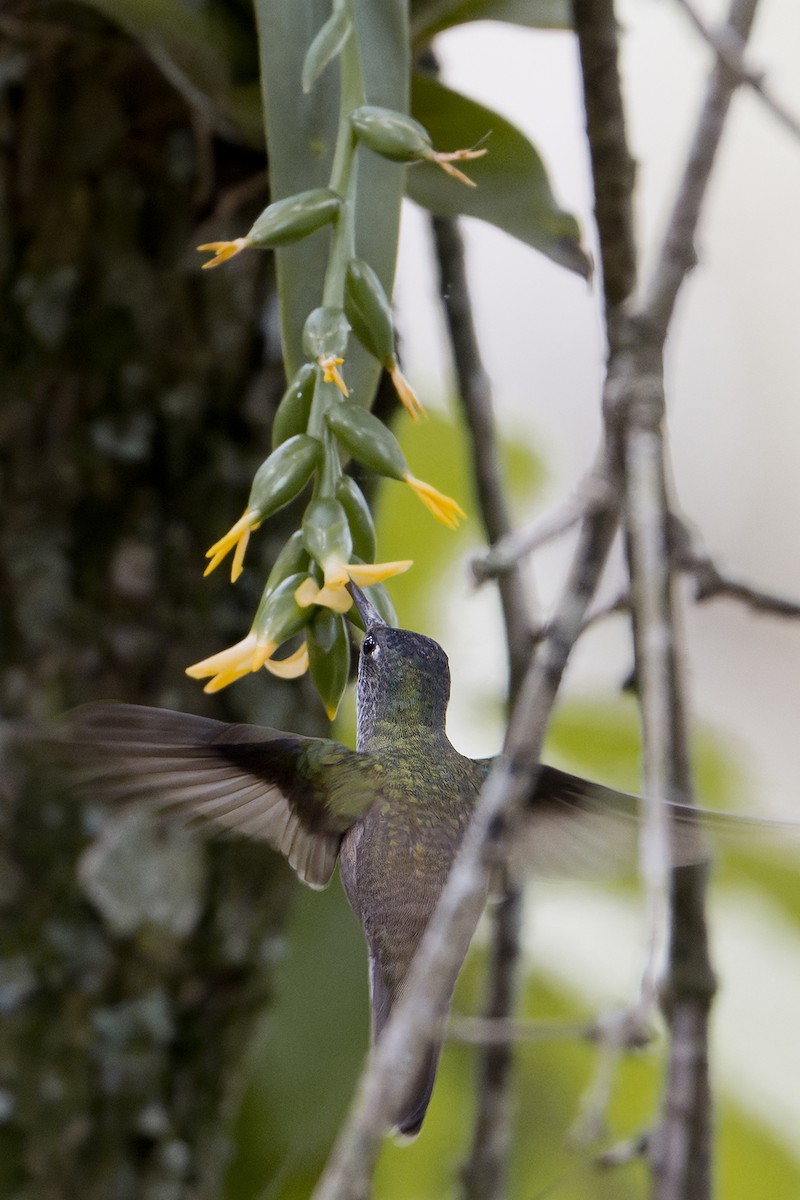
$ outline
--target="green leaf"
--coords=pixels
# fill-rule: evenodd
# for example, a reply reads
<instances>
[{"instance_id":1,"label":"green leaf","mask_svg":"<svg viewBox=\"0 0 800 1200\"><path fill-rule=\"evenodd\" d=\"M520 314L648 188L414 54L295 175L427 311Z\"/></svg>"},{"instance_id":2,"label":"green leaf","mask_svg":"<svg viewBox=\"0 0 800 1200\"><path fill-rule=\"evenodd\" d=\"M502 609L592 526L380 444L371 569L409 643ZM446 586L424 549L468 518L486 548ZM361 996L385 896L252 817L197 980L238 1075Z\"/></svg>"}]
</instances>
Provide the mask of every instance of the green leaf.
<instances>
[{"instance_id":1,"label":"green leaf","mask_svg":"<svg viewBox=\"0 0 800 1200\"><path fill-rule=\"evenodd\" d=\"M549 29L568 29L572 27L571 0L411 0L411 28L412 40L415 46L428 41L437 33L456 25L479 20L495 20L529 27Z\"/></svg>"},{"instance_id":2,"label":"green leaf","mask_svg":"<svg viewBox=\"0 0 800 1200\"><path fill-rule=\"evenodd\" d=\"M351 662L349 637L344 616L321 607L317 612L308 631L307 641L310 670L329 719L334 719L348 682Z\"/></svg>"},{"instance_id":3,"label":"green leaf","mask_svg":"<svg viewBox=\"0 0 800 1200\"><path fill-rule=\"evenodd\" d=\"M342 3L334 6L333 12L310 46L305 58L302 75L302 86L304 93L308 93L324 70L339 54L352 28L346 8Z\"/></svg>"},{"instance_id":4,"label":"green leaf","mask_svg":"<svg viewBox=\"0 0 800 1200\"><path fill-rule=\"evenodd\" d=\"M266 119L272 201L329 183L337 130L340 98L338 71L324 70L306 96L302 90L302 72L308 49L330 15L330 0L255 0ZM409 41L405 0L354 0L354 36L360 54L366 102L406 111L408 107ZM403 168L368 154L359 155L356 217L356 254L371 263L388 295L392 293L403 186ZM305 360L301 333L308 314L321 303L330 232L323 230L298 243L276 250L276 260L286 375L291 377ZM381 367L351 338L345 371L348 385L358 403L370 403Z\"/></svg>"},{"instance_id":5,"label":"green leaf","mask_svg":"<svg viewBox=\"0 0 800 1200\"><path fill-rule=\"evenodd\" d=\"M257 101L257 62L252 51L252 27L244 12L231 5L214 1L201 5L185 0L83 0L91 7L141 41L164 74L195 110L202 112L215 128L244 139L253 146L263 146L263 124Z\"/></svg>"},{"instance_id":6,"label":"green leaf","mask_svg":"<svg viewBox=\"0 0 800 1200\"><path fill-rule=\"evenodd\" d=\"M555 200L542 159L535 148L518 129L497 114L427 76L417 74L412 81L412 113L428 130L438 151L449 151L472 146L486 137L487 155L463 165L465 170L478 186L471 188L456 182L433 164L424 163L408 168L406 191L409 197L439 217L472 216L490 223L587 279L592 271L589 258L581 243L580 227L575 217L561 208Z\"/></svg>"}]
</instances>

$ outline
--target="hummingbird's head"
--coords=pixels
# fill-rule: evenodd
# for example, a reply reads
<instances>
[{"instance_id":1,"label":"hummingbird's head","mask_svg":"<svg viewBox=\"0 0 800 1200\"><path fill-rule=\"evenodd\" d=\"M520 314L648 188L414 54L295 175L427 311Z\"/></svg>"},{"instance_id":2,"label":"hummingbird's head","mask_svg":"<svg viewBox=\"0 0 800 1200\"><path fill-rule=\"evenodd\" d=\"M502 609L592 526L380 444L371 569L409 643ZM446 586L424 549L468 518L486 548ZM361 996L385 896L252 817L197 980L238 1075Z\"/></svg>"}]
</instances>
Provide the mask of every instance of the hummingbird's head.
<instances>
[{"instance_id":1,"label":"hummingbird's head","mask_svg":"<svg viewBox=\"0 0 800 1200\"><path fill-rule=\"evenodd\" d=\"M419 634L387 625L366 598L353 587L352 592L366 629L359 660L357 692L358 742L360 748L375 734L378 725L399 727L400 731L416 726L436 732L443 732L450 691L450 674L447 656L436 641Z\"/></svg>"}]
</instances>

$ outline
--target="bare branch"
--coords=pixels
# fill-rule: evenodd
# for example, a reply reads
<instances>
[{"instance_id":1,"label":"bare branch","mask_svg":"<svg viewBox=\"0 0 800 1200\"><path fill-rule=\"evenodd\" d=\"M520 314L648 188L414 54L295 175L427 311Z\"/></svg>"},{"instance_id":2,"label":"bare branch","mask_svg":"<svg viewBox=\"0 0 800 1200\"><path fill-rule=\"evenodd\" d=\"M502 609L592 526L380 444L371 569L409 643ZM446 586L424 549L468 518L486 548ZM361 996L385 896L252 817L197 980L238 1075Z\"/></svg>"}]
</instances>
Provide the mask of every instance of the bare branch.
<instances>
[{"instance_id":1,"label":"bare branch","mask_svg":"<svg viewBox=\"0 0 800 1200\"><path fill-rule=\"evenodd\" d=\"M728 26L719 31L712 29L703 19L691 0L675 0L697 31L713 50L722 64L738 77L739 82L751 88L776 119L796 138L800 139L800 119L775 95L767 82L763 72L750 68L744 58L744 44Z\"/></svg>"},{"instance_id":2,"label":"bare branch","mask_svg":"<svg viewBox=\"0 0 800 1200\"><path fill-rule=\"evenodd\" d=\"M576 493L559 509L545 514L539 519L522 529L512 531L497 541L484 555L474 557L471 563L472 572L478 584L501 575L516 566L521 559L576 526L584 514L594 508L604 508L608 503L608 484L599 473L593 472L583 483Z\"/></svg>"},{"instance_id":3,"label":"bare branch","mask_svg":"<svg viewBox=\"0 0 800 1200\"><path fill-rule=\"evenodd\" d=\"M734 600L761 614L794 619L800 618L800 603L753 587L721 573L708 555L692 554L678 560L677 565L679 569L693 576L695 585L695 601L700 602L716 599Z\"/></svg>"},{"instance_id":4,"label":"bare branch","mask_svg":"<svg viewBox=\"0 0 800 1200\"><path fill-rule=\"evenodd\" d=\"M731 99L740 81L740 77L719 59L712 72L679 189L654 273L648 289L642 315L652 334L654 344L663 346L679 289L687 273L696 264L694 238L706 189L714 163ZM726 27L744 48L749 37L759 0L731 0Z\"/></svg>"},{"instance_id":5,"label":"bare branch","mask_svg":"<svg viewBox=\"0 0 800 1200\"><path fill-rule=\"evenodd\" d=\"M699 867L674 868L668 877L669 847L664 801L690 801L692 790L680 657L675 640L673 574L664 428L663 347L679 289L694 260L694 235L737 76L719 61L712 72L686 167L642 315L631 327L631 371L618 399L624 433L625 522L631 582L636 672L642 713L646 794L643 863L654 935L641 999L645 1007L654 991L659 950L657 936L669 886L669 966L661 1000L670 1030L666 1087L660 1124L650 1143L655 1200L705 1200L711 1189L711 1101L707 1055L708 1014L716 985L709 958L705 908L706 869ZM732 0L728 21L731 32L745 42L753 22L757 0Z\"/></svg>"},{"instance_id":6,"label":"bare branch","mask_svg":"<svg viewBox=\"0 0 800 1200\"><path fill-rule=\"evenodd\" d=\"M476 1018L456 1016L451 1018L448 1028L448 1040L469 1045L500 1045L511 1043L553 1041L593 1041L597 1030L593 1023L574 1023L550 1021Z\"/></svg>"},{"instance_id":7,"label":"bare branch","mask_svg":"<svg viewBox=\"0 0 800 1200\"><path fill-rule=\"evenodd\" d=\"M507 537L511 527L500 470L490 384L480 355L470 304L463 243L456 220L433 218L432 225L440 277L440 290L443 298L458 385L470 440L474 474L481 514L489 543L493 546ZM499 589L507 640L509 671L509 695L514 695L528 666L530 639L530 620L522 577L512 564L499 581Z\"/></svg>"},{"instance_id":8,"label":"bare branch","mask_svg":"<svg viewBox=\"0 0 800 1200\"><path fill-rule=\"evenodd\" d=\"M470 441L477 495L490 547L508 535L511 527L500 471L490 383L480 355L470 304L463 240L456 220L434 217L432 223L440 281L461 400ZM466 1198L501 1197L505 1190L506 1165L511 1137L511 1089L513 1058L512 1043L487 1045L480 1057L477 1093L477 1111L470 1154L461 1173ZM485 1013L488 1018L507 1018L514 1010L520 959L521 894L510 886L493 913L492 950L489 961ZM530 662L531 647L529 610L521 570L514 564L497 580L504 621L509 676L508 693L512 703Z\"/></svg>"},{"instance_id":9,"label":"bare branch","mask_svg":"<svg viewBox=\"0 0 800 1200\"><path fill-rule=\"evenodd\" d=\"M642 1158L648 1154L650 1147L650 1134L645 1132L633 1138L617 1144L597 1157L595 1163L599 1168L614 1168Z\"/></svg>"},{"instance_id":10,"label":"bare branch","mask_svg":"<svg viewBox=\"0 0 800 1200\"><path fill-rule=\"evenodd\" d=\"M600 243L603 284L607 321L618 306L626 301L635 287L637 270L632 204L635 180L635 164L628 148L625 133L625 117L619 73L618 35L613 0L573 0L574 23L579 45L587 129L594 185L595 216Z\"/></svg>"},{"instance_id":11,"label":"bare branch","mask_svg":"<svg viewBox=\"0 0 800 1200\"><path fill-rule=\"evenodd\" d=\"M511 1090L514 1044L512 1039L485 1042L479 1065L478 1103L470 1153L460 1172L463 1196L468 1200L501 1200L506 1190L507 1163L511 1144ZM522 891L507 882L505 893L495 908L488 974L488 985L484 1011L487 1023L506 1022L515 1009L519 981L521 950Z\"/></svg>"},{"instance_id":12,"label":"bare branch","mask_svg":"<svg viewBox=\"0 0 800 1200\"><path fill-rule=\"evenodd\" d=\"M695 585L694 600L699 603L716 600L727 600L740 603L759 615L772 616L784 619L800 619L800 602L776 595L754 587L721 573L709 556L686 551L673 559L673 569L693 577ZM631 612L631 592L625 589L613 599L589 612L585 618L582 633L612 615ZM534 643L540 641L546 635L547 625L535 627L532 636Z\"/></svg>"},{"instance_id":13,"label":"bare branch","mask_svg":"<svg viewBox=\"0 0 800 1200\"><path fill-rule=\"evenodd\" d=\"M606 1039L610 1020L619 1034L618 1038L626 1048L640 1049L652 1042L652 1032L638 1021L638 1010L601 1016L596 1021L574 1023L558 1021L472 1018L461 1015L452 1017L448 1027L448 1040L469 1044L501 1044L507 1042L533 1042L558 1040L600 1042Z\"/></svg>"}]
</instances>

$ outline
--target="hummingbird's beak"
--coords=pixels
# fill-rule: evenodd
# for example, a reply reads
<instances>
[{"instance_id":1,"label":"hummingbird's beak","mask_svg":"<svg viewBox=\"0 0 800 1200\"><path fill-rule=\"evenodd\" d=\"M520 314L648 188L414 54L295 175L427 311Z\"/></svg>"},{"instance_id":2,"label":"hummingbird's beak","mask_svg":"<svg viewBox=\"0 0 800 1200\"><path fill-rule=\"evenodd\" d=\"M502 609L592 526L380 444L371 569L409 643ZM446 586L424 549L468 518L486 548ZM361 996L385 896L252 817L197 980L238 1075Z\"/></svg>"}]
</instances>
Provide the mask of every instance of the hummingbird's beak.
<instances>
[{"instance_id":1,"label":"hummingbird's beak","mask_svg":"<svg viewBox=\"0 0 800 1200\"><path fill-rule=\"evenodd\" d=\"M350 581L348 588L353 599L357 611L366 630L375 625L384 626L386 623L372 603L358 586Z\"/></svg>"}]
</instances>

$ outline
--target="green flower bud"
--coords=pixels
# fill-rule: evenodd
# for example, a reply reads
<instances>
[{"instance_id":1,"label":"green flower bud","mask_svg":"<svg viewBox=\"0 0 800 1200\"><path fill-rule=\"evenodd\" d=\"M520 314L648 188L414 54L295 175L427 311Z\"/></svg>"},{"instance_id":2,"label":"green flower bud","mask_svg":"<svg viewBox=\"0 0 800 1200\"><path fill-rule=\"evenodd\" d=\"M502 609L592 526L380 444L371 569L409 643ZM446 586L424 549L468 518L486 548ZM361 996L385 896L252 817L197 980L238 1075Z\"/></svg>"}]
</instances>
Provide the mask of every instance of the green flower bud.
<instances>
[{"instance_id":1,"label":"green flower bud","mask_svg":"<svg viewBox=\"0 0 800 1200\"><path fill-rule=\"evenodd\" d=\"M358 558L366 562L374 562L376 547L376 533L370 508L361 490L351 476L343 475L337 484L336 497L345 511L352 536L353 550Z\"/></svg>"},{"instance_id":2,"label":"green flower bud","mask_svg":"<svg viewBox=\"0 0 800 1200\"><path fill-rule=\"evenodd\" d=\"M308 624L309 614L308 609L301 609L295 601L294 593L305 577L301 572L286 577L276 588L270 590L269 585L265 588L253 622L252 628L258 635L266 637L278 644L282 643L301 631Z\"/></svg>"},{"instance_id":3,"label":"green flower bud","mask_svg":"<svg viewBox=\"0 0 800 1200\"><path fill-rule=\"evenodd\" d=\"M350 326L343 310L336 307L318 307L311 312L305 323L303 331L303 347L309 358L315 361L324 358L343 356L350 330Z\"/></svg>"},{"instance_id":4,"label":"green flower bud","mask_svg":"<svg viewBox=\"0 0 800 1200\"><path fill-rule=\"evenodd\" d=\"M356 459L379 474L398 480L405 479L410 470L397 440L384 424L370 412L351 402L343 401L329 407L325 416L330 428L337 438Z\"/></svg>"},{"instance_id":5,"label":"green flower bud","mask_svg":"<svg viewBox=\"0 0 800 1200\"><path fill-rule=\"evenodd\" d=\"M294 435L304 433L307 428L317 375L317 368L311 363L305 363L294 375L282 397L275 414L272 430L272 447L275 449Z\"/></svg>"},{"instance_id":6,"label":"green flower bud","mask_svg":"<svg viewBox=\"0 0 800 1200\"><path fill-rule=\"evenodd\" d=\"M297 530L291 535L278 555L268 577L265 590L269 592L275 589L286 577L299 573L303 576L308 562L308 556L301 531Z\"/></svg>"},{"instance_id":7,"label":"green flower bud","mask_svg":"<svg viewBox=\"0 0 800 1200\"><path fill-rule=\"evenodd\" d=\"M360 342L384 366L388 367L395 362L394 329L389 301L377 275L370 265L361 259L352 259L348 265L346 274L344 304L347 319Z\"/></svg>"},{"instance_id":8,"label":"green flower bud","mask_svg":"<svg viewBox=\"0 0 800 1200\"><path fill-rule=\"evenodd\" d=\"M408 115L378 106L361 106L351 114L351 121L357 137L373 151L393 161L406 162L419 161L430 157L433 148L431 139L426 129L418 122Z\"/></svg>"},{"instance_id":9,"label":"green flower bud","mask_svg":"<svg viewBox=\"0 0 800 1200\"><path fill-rule=\"evenodd\" d=\"M284 442L262 463L255 476L248 501L248 509L259 513L259 519L263 520L293 499L307 484L323 456L323 447L320 441L306 434L298 434Z\"/></svg>"},{"instance_id":10,"label":"green flower bud","mask_svg":"<svg viewBox=\"0 0 800 1200\"><path fill-rule=\"evenodd\" d=\"M351 23L345 3L335 1L333 12L314 38L306 54L302 70L302 90L307 95L325 68L340 52L351 30Z\"/></svg>"},{"instance_id":11,"label":"green flower bud","mask_svg":"<svg viewBox=\"0 0 800 1200\"><path fill-rule=\"evenodd\" d=\"M249 244L264 248L286 244L300 239L334 220L341 209L341 197L329 188L314 188L272 203L257 218L246 237Z\"/></svg>"},{"instance_id":12,"label":"green flower bud","mask_svg":"<svg viewBox=\"0 0 800 1200\"><path fill-rule=\"evenodd\" d=\"M321 697L329 719L333 720L349 680L351 661L350 644L345 619L342 615L325 608L319 608L308 630L307 639L310 671Z\"/></svg>"},{"instance_id":13,"label":"green flower bud","mask_svg":"<svg viewBox=\"0 0 800 1200\"><path fill-rule=\"evenodd\" d=\"M303 518L302 527L303 538L306 549L313 559L323 567L330 559L343 563L349 562L352 552L352 540L345 510L339 502L333 499L317 498L310 503Z\"/></svg>"}]
</instances>

